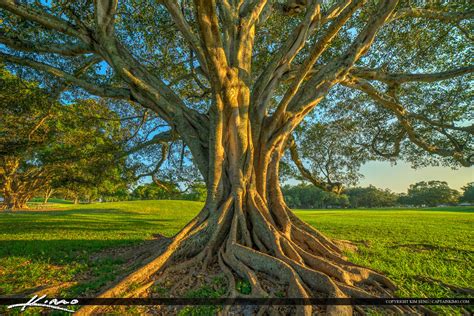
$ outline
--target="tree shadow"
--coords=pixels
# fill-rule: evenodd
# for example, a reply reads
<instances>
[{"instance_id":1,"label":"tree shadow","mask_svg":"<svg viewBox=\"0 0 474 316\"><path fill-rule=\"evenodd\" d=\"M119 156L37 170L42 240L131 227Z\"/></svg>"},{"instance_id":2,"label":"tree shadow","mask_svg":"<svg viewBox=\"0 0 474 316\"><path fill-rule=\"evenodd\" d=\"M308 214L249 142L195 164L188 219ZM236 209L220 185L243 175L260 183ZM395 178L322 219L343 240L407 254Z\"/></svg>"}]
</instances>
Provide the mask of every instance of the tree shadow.
<instances>
[{"instance_id":1,"label":"tree shadow","mask_svg":"<svg viewBox=\"0 0 474 316\"><path fill-rule=\"evenodd\" d=\"M102 233L111 232L124 233L137 230L137 226L140 226L140 230L159 230L177 220L172 218L157 218L152 214L139 214L135 212L121 210L116 208L104 209L80 209L57 211L20 211L16 212L10 217L8 213L0 214L5 216L0 222L0 232L8 232L9 235L19 235L41 233L47 232L53 230L64 230L74 234L74 232L93 232ZM38 242L42 239L39 235Z\"/></svg>"},{"instance_id":2,"label":"tree shadow","mask_svg":"<svg viewBox=\"0 0 474 316\"><path fill-rule=\"evenodd\" d=\"M19 214L38 215L65 216L79 214L83 215L92 214L100 215L103 214L112 214L110 213L119 214L131 214L136 215L136 212L128 211L122 209L116 208L105 208L101 209L87 208L76 208L72 209L50 209L38 210L34 209L30 210L23 210L4 212L4 214Z\"/></svg>"},{"instance_id":3,"label":"tree shadow","mask_svg":"<svg viewBox=\"0 0 474 316\"><path fill-rule=\"evenodd\" d=\"M33 269L44 268L45 271L38 271L41 276L37 277L41 282L40 286L29 287L4 293L0 287L0 295L15 296L30 296L38 290L50 290L56 288L64 293L75 295L87 295L94 294L109 283L125 275L157 254L169 243L170 239L162 236L152 240L133 239L93 240L86 239L70 240L66 239L56 240L0 240L0 261L4 259L9 260L17 258L18 260L15 271L4 280L15 283L22 280L14 280L17 276L21 277ZM60 270L70 274L66 280L49 273L48 269Z\"/></svg>"}]
</instances>

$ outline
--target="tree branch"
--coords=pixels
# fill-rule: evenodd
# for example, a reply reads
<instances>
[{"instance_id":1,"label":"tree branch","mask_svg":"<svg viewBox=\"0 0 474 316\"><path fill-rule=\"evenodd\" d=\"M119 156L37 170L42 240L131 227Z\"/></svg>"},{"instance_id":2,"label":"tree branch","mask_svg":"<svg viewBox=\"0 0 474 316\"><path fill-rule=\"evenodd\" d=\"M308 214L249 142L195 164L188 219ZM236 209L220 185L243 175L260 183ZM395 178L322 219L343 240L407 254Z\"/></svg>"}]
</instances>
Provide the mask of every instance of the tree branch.
<instances>
[{"instance_id":1,"label":"tree branch","mask_svg":"<svg viewBox=\"0 0 474 316\"><path fill-rule=\"evenodd\" d=\"M153 181L158 185L162 187L162 183L156 178L156 174L159 170L165 161L166 161L169 149L169 147L168 143L164 142L162 143L161 144L161 155L160 159L153 169L153 170L135 176L136 178L137 179L148 176L151 176Z\"/></svg>"},{"instance_id":2,"label":"tree branch","mask_svg":"<svg viewBox=\"0 0 474 316\"><path fill-rule=\"evenodd\" d=\"M289 133L299 124L306 114L314 108L323 98L327 93L331 87L344 78L356 61L360 59L369 49L378 31L384 24L397 5L398 0L385 0L380 2L376 11L366 25L343 55L337 59L325 65L309 79L293 98L287 107L288 109L284 114L280 116L282 119L278 121L271 117L267 119L273 127L270 143L272 144L276 142L284 135Z\"/></svg>"},{"instance_id":3,"label":"tree branch","mask_svg":"<svg viewBox=\"0 0 474 316\"><path fill-rule=\"evenodd\" d=\"M22 39L4 36L0 36L0 43L4 44L11 48L22 51L41 53L49 53L58 54L64 56L74 56L81 55L93 52L92 48L88 45L83 43L76 44L68 43L57 44L47 43L39 43L28 41Z\"/></svg>"},{"instance_id":4,"label":"tree branch","mask_svg":"<svg viewBox=\"0 0 474 316\"><path fill-rule=\"evenodd\" d=\"M247 21L247 27L250 27L254 25L258 20L261 14L268 2L268 0L247 0L249 1L245 1L240 10L240 16L244 17Z\"/></svg>"},{"instance_id":5,"label":"tree branch","mask_svg":"<svg viewBox=\"0 0 474 316\"><path fill-rule=\"evenodd\" d=\"M406 135L406 131L404 130L397 134L394 141L393 151L389 153L384 152L386 153L380 151L377 147L377 139L380 134L380 129L373 138L370 146L372 150L373 151L378 155L385 158L393 158L398 156L400 152L401 148L401 143L405 137Z\"/></svg>"},{"instance_id":6,"label":"tree branch","mask_svg":"<svg viewBox=\"0 0 474 316\"><path fill-rule=\"evenodd\" d=\"M342 82L343 85L359 90L365 93L380 105L394 114L397 118L401 126L406 132L409 139L412 142L429 153L433 153L443 157L452 157L462 165L467 167L472 165L474 163L464 157L463 152L456 149L454 150L444 149L432 144L430 144L420 137L410 122L408 111L399 103L391 97L377 90L366 80L350 77L349 79Z\"/></svg>"},{"instance_id":7,"label":"tree branch","mask_svg":"<svg viewBox=\"0 0 474 316\"><path fill-rule=\"evenodd\" d=\"M204 45L203 51L207 62L209 73L209 79L219 86L227 73L223 70L228 68L228 63L226 54L222 44L216 10L216 5L215 0L195 0L195 5L197 21L198 22L201 40Z\"/></svg>"},{"instance_id":8,"label":"tree branch","mask_svg":"<svg viewBox=\"0 0 474 316\"><path fill-rule=\"evenodd\" d=\"M96 55L94 55L86 59L82 66L78 67L76 71L74 72L73 76L76 78L80 78L89 68L103 60L102 59L102 58ZM59 84L56 88L51 94L51 98L55 100L58 98L60 94L68 88L70 83L64 82L65 83Z\"/></svg>"},{"instance_id":9,"label":"tree branch","mask_svg":"<svg viewBox=\"0 0 474 316\"><path fill-rule=\"evenodd\" d=\"M412 73L389 73L382 70L377 69L357 68L353 68L350 72L351 75L361 78L369 80L375 80L387 83L393 83L418 82L433 82L445 80L472 73L474 72L474 66L467 66L463 67L435 73L418 73L420 74Z\"/></svg>"},{"instance_id":10,"label":"tree branch","mask_svg":"<svg viewBox=\"0 0 474 316\"><path fill-rule=\"evenodd\" d=\"M308 7L304 18L288 37L286 41L282 44L280 49L274 53L271 60L262 72L257 80L252 93L253 102L256 106L257 116L261 118L264 116L268 103L271 94L279 82L280 78L288 71L293 60L305 45L308 38L316 29L328 21L328 16L334 16L336 11L340 13L339 6L332 7L327 16L321 17L320 10L320 2L315 2L312 6ZM348 1L344 1L345 5L343 7L347 6Z\"/></svg>"},{"instance_id":11,"label":"tree branch","mask_svg":"<svg viewBox=\"0 0 474 316\"><path fill-rule=\"evenodd\" d=\"M181 32L192 48L198 59L202 69L204 73L207 73L207 65L201 45L197 36L195 35L180 9L176 1L170 0L164 0L163 2L166 7L179 31Z\"/></svg>"},{"instance_id":12,"label":"tree branch","mask_svg":"<svg viewBox=\"0 0 474 316\"><path fill-rule=\"evenodd\" d=\"M451 12L439 11L430 9L416 8L404 8L406 9L401 9L394 13L389 19L388 23L398 19L402 19L407 17L418 18L434 19L443 22L458 22L462 20L474 18L474 11L462 12Z\"/></svg>"},{"instance_id":13,"label":"tree branch","mask_svg":"<svg viewBox=\"0 0 474 316\"><path fill-rule=\"evenodd\" d=\"M291 158L297 167L303 177L309 180L312 184L321 189L325 191L332 192L339 194L342 192L342 183L336 183L326 182L315 177L311 173L303 164L299 156L295 141L293 137L294 136L290 136L288 143Z\"/></svg>"},{"instance_id":14,"label":"tree branch","mask_svg":"<svg viewBox=\"0 0 474 316\"><path fill-rule=\"evenodd\" d=\"M110 36L114 31L114 25L115 15L118 3L118 0L94 0L95 12L95 18L98 29L97 31L103 36Z\"/></svg>"},{"instance_id":15,"label":"tree branch","mask_svg":"<svg viewBox=\"0 0 474 316\"><path fill-rule=\"evenodd\" d=\"M14 0L0 0L0 8L3 8L24 19L35 22L48 29L57 31L61 33L81 39L84 43L90 43L91 38L89 36L86 30L81 29L77 29L78 27L62 19L56 17L43 11L38 11L34 9L29 6L21 4Z\"/></svg>"},{"instance_id":16,"label":"tree branch","mask_svg":"<svg viewBox=\"0 0 474 316\"><path fill-rule=\"evenodd\" d=\"M166 143L177 140L178 136L174 130L168 130L157 134L151 139L147 141L143 142L132 148L128 150L121 155L121 157L129 155L139 151L149 146L153 145Z\"/></svg>"},{"instance_id":17,"label":"tree branch","mask_svg":"<svg viewBox=\"0 0 474 316\"><path fill-rule=\"evenodd\" d=\"M275 113L272 117L272 121L276 123L286 111L287 107L293 98L297 93L304 80L311 71L314 65L325 50L328 48L329 44L338 33L339 31L354 13L364 2L362 1L355 1L345 9L331 24L326 32L314 45L311 49L311 53L300 68L292 83L279 104Z\"/></svg>"},{"instance_id":18,"label":"tree branch","mask_svg":"<svg viewBox=\"0 0 474 316\"><path fill-rule=\"evenodd\" d=\"M49 65L26 58L14 56L0 52L0 60L20 65L23 65L41 71L46 72L58 78L62 79L83 89L90 93L98 96L131 100L133 99L129 89L123 88L118 88L106 86L99 86L76 77L59 69Z\"/></svg>"}]
</instances>

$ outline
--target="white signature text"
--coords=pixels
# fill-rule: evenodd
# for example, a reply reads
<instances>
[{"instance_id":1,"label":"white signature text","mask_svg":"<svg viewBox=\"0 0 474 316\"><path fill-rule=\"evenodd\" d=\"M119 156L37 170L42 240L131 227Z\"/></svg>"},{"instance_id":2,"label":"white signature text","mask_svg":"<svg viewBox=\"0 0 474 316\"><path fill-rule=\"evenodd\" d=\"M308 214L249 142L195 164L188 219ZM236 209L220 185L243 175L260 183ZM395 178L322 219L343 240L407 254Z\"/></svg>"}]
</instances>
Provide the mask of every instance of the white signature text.
<instances>
[{"instance_id":1,"label":"white signature text","mask_svg":"<svg viewBox=\"0 0 474 316\"><path fill-rule=\"evenodd\" d=\"M71 301L54 299L48 300L45 295L38 297L38 295L34 295L27 303L14 304L8 306L8 309L17 308L21 307L21 311L24 311L28 307L42 307L74 313L75 311L62 307L63 306L74 305L78 303L78 299L72 299Z\"/></svg>"}]
</instances>

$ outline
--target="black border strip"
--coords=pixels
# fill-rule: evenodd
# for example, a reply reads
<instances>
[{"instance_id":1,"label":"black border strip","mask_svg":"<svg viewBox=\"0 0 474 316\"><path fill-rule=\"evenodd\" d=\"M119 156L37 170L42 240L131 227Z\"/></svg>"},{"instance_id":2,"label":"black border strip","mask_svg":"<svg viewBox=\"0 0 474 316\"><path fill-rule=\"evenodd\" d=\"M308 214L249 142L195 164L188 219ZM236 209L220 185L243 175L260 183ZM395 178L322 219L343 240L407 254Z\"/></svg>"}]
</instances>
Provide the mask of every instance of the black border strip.
<instances>
[{"instance_id":1,"label":"black border strip","mask_svg":"<svg viewBox=\"0 0 474 316\"><path fill-rule=\"evenodd\" d=\"M472 298L76 298L55 298L57 302L63 300L67 302L61 306L82 305L105 305L109 306L118 305L216 305L376 305L456 305L472 305ZM9 305L26 303L32 298L0 298L0 305ZM52 301L52 298L44 298L41 303L47 299ZM71 304L67 304L74 300L78 301Z\"/></svg>"}]
</instances>

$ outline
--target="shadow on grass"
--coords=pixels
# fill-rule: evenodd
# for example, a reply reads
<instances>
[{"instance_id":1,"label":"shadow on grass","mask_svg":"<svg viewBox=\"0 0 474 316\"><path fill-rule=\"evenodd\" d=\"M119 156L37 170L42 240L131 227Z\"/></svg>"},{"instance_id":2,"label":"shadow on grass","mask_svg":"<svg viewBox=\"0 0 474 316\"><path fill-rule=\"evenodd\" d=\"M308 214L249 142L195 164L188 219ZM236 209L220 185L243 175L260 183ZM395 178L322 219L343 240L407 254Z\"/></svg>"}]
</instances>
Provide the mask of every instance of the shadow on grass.
<instances>
[{"instance_id":1,"label":"shadow on grass","mask_svg":"<svg viewBox=\"0 0 474 316\"><path fill-rule=\"evenodd\" d=\"M69 240L65 239L63 240L0 240L0 258L23 257L33 260L37 260L54 264L62 264L84 260L87 260L90 255L97 251L113 248L139 244L145 241L141 239L124 239L102 240L95 240L83 239Z\"/></svg>"},{"instance_id":2,"label":"shadow on grass","mask_svg":"<svg viewBox=\"0 0 474 316\"><path fill-rule=\"evenodd\" d=\"M75 214L85 215L92 214L99 215L104 214L104 215L113 213L119 215L140 215L135 212L125 210L117 208L106 208L102 209L86 208L77 208L73 209L68 209L64 210L58 209L30 210L6 211L0 213L1 214L20 214L35 215L39 215L46 216L44 215L60 216L77 215Z\"/></svg>"},{"instance_id":3,"label":"shadow on grass","mask_svg":"<svg viewBox=\"0 0 474 316\"><path fill-rule=\"evenodd\" d=\"M0 233L4 232L10 235L19 235L37 233L47 234L56 230L65 230L74 240L74 235L82 234L80 232L112 233L114 232L118 234L125 233L132 231L154 230L159 231L161 227L160 223L168 225L176 220L172 218L157 218L152 214L138 214L133 212L112 208L110 209L79 209L60 211L20 211L0 214Z\"/></svg>"},{"instance_id":4,"label":"shadow on grass","mask_svg":"<svg viewBox=\"0 0 474 316\"><path fill-rule=\"evenodd\" d=\"M93 209L80 208L72 210L56 211L24 211L0 214L0 260L20 260L20 258L50 263L56 265L62 265L74 262L86 263L92 253L107 249L139 244L148 239L152 239L152 234L161 232L172 227L175 220L171 218L158 218L153 214L137 217L137 215L145 215L113 208L107 209Z\"/></svg>"},{"instance_id":5,"label":"shadow on grass","mask_svg":"<svg viewBox=\"0 0 474 316\"><path fill-rule=\"evenodd\" d=\"M0 276L0 281L5 281L9 284L0 284L0 295L24 295L33 293L36 288L54 288L60 284L72 282L63 289L64 293L74 295L93 295L112 282L123 277L139 266L143 265L143 254L150 256L153 252L146 253L151 241L146 242L140 239L131 239L97 240L79 239L77 240L6 240L0 241L0 262L5 262L9 269L4 277ZM164 239L156 242L164 246L168 240ZM24 278L36 278L36 282L31 283Z\"/></svg>"}]
</instances>

